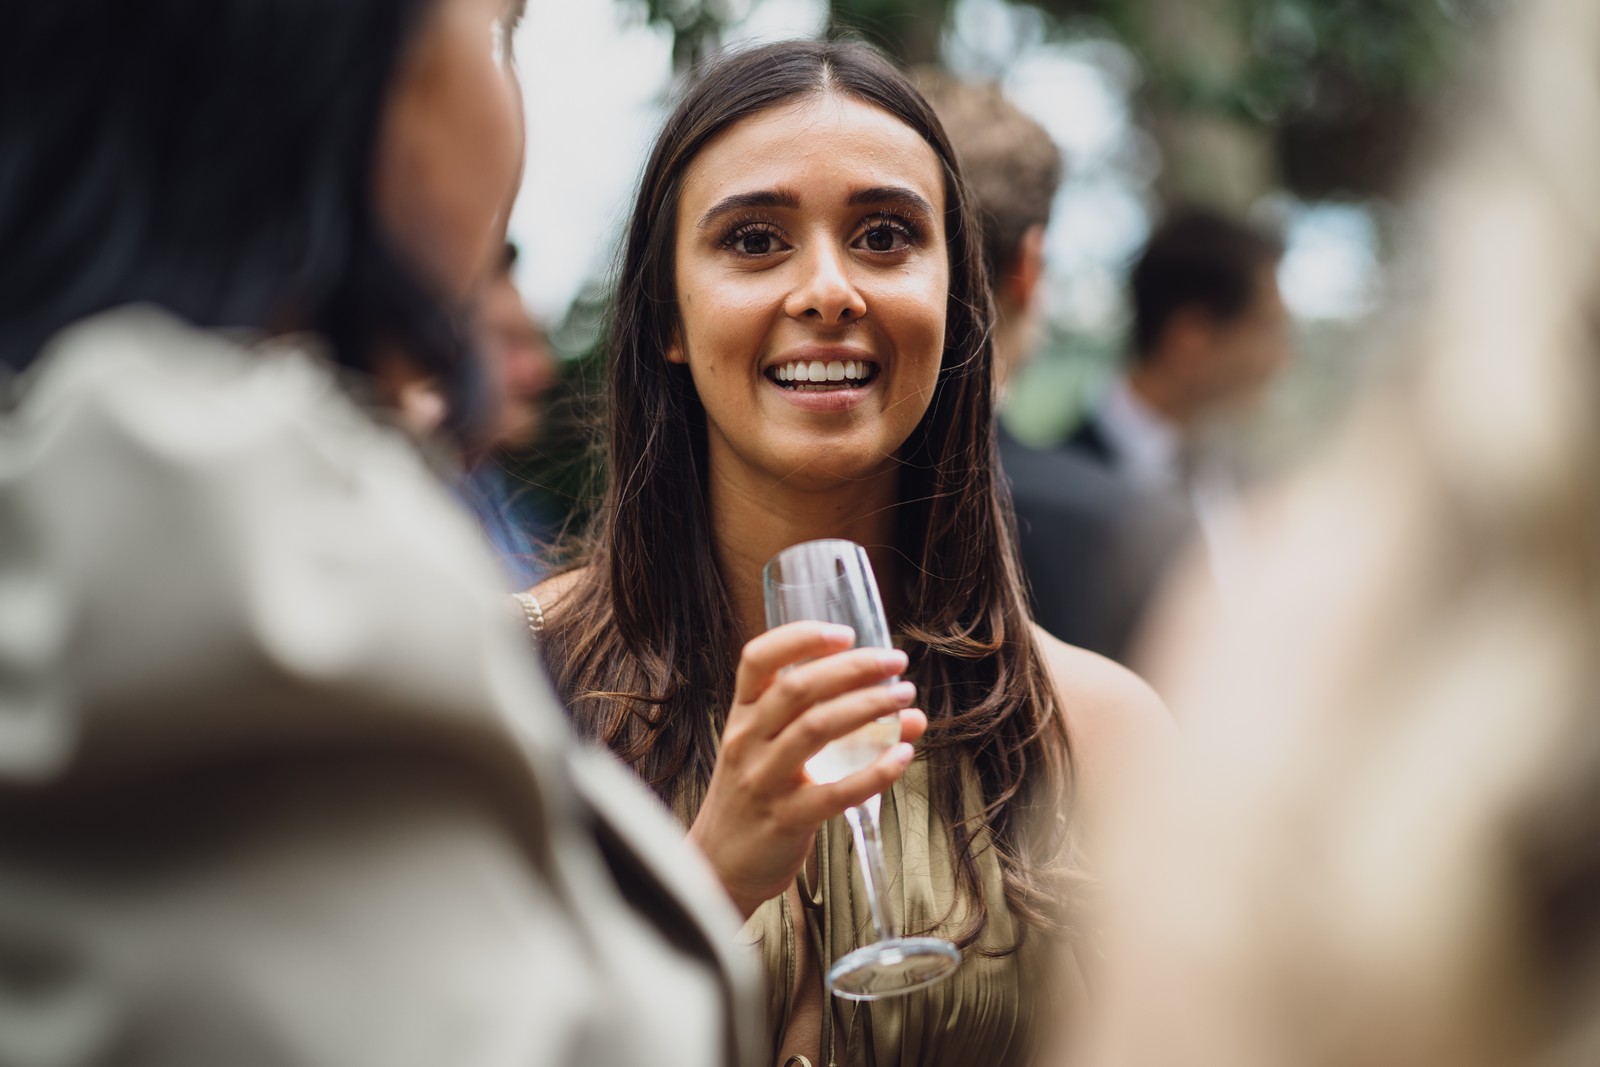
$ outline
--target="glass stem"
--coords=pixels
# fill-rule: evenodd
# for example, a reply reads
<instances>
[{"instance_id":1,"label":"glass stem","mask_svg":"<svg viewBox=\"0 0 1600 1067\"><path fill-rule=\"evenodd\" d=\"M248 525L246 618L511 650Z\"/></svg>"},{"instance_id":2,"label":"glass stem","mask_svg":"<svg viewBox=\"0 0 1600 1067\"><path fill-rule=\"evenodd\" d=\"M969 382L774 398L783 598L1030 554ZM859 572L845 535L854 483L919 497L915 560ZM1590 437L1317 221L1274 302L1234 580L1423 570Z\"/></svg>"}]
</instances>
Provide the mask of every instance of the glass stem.
<instances>
[{"instance_id":1,"label":"glass stem","mask_svg":"<svg viewBox=\"0 0 1600 1067\"><path fill-rule=\"evenodd\" d=\"M877 942L895 939L895 920L888 892L888 885L879 831L879 796L874 796L862 805L848 809L845 814L853 832L856 853L866 890Z\"/></svg>"}]
</instances>

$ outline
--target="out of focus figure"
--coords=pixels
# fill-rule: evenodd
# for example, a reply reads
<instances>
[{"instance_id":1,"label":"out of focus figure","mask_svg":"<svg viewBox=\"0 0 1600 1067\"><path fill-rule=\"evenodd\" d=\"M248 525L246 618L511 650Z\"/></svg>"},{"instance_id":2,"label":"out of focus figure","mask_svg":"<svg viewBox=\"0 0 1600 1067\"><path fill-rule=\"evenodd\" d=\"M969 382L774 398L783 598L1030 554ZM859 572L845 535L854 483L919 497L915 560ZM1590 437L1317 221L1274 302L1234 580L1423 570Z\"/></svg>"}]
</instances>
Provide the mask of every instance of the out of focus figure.
<instances>
[{"instance_id":1,"label":"out of focus figure","mask_svg":"<svg viewBox=\"0 0 1600 1067\"><path fill-rule=\"evenodd\" d=\"M1061 448L1031 448L1019 442L1001 425L999 431L1000 454L1016 514L1020 552L1036 621L1061 640L1120 660L1126 657L1141 619L1185 530L1184 515L1165 494L1114 474L1099 459ZM919 74L918 84L935 108L961 158L983 227L983 250L996 304L995 361L1001 387L1034 352L1039 342L1045 270L1044 239L1062 170L1061 154L1043 127L1010 102L996 85L964 82L934 70Z\"/></svg>"},{"instance_id":2,"label":"out of focus figure","mask_svg":"<svg viewBox=\"0 0 1600 1067\"><path fill-rule=\"evenodd\" d=\"M737 924L714 879L659 806L607 758L577 746L530 653L478 533L396 422L419 385L440 398L413 430L435 423L468 441L476 370L455 328L497 257L521 162L520 96L508 42L521 5L501 0L82 1L15 7L0 45L0 365L15 373L0 413L0 1063L22 1067L70 1064L694 1065L743 1062L753 1014L753 965L730 948Z\"/></svg>"},{"instance_id":3,"label":"out of focus figure","mask_svg":"<svg viewBox=\"0 0 1600 1067\"><path fill-rule=\"evenodd\" d=\"M516 245L508 242L493 274L478 296L474 328L496 397L487 435L491 449L502 452L517 452L533 445L541 428L541 403L556 381L556 364L547 334L528 309L512 275L520 253Z\"/></svg>"},{"instance_id":4,"label":"out of focus figure","mask_svg":"<svg viewBox=\"0 0 1600 1067\"><path fill-rule=\"evenodd\" d=\"M507 460L533 447L542 429L542 404L556 382L556 365L548 337L528 310L512 274L519 254L515 244L507 243L492 275L478 295L473 320L475 338L488 381L490 404L485 453L472 464L462 491L478 517L508 577L509 589L527 589L545 575L539 552L554 534L554 524L529 486L519 484L507 471Z\"/></svg>"},{"instance_id":5,"label":"out of focus figure","mask_svg":"<svg viewBox=\"0 0 1600 1067\"><path fill-rule=\"evenodd\" d=\"M1238 477L1222 447L1232 427L1292 355L1290 323L1275 274L1283 249L1279 240L1205 208L1183 208L1170 215L1151 236L1132 271L1129 288L1135 318L1129 365L1066 444L1069 449L1098 462L1131 485L1169 495L1189 511L1218 586L1225 590L1239 567L1233 514L1239 491Z\"/></svg>"},{"instance_id":6,"label":"out of focus figure","mask_svg":"<svg viewBox=\"0 0 1600 1067\"><path fill-rule=\"evenodd\" d=\"M1600 5L1586 0L1533 0L1509 7L1493 65L1459 98L1446 164L1416 197L1420 252L1386 345L1393 367L1322 462L1253 510L1233 626L1176 616L1160 649L1170 696L1192 726L1200 763L1154 816L1155 831L1124 833L1132 874L1108 955L1123 968L1109 1038L1093 1062L1111 1065L1566 1067L1600 1062L1600 612L1600 204L1592 185L1600 160Z\"/></svg>"}]
</instances>

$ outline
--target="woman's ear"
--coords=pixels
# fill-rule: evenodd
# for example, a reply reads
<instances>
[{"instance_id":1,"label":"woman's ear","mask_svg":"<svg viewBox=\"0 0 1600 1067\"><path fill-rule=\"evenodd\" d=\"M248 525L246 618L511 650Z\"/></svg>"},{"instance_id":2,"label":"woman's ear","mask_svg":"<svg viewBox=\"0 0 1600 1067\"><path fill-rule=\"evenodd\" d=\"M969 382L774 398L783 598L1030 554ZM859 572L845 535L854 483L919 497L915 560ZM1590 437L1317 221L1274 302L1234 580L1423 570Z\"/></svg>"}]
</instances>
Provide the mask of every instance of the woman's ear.
<instances>
[{"instance_id":1,"label":"woman's ear","mask_svg":"<svg viewBox=\"0 0 1600 1067\"><path fill-rule=\"evenodd\" d=\"M681 327L674 325L672 335L665 352L665 357L669 363L680 364L687 364L687 358L682 340Z\"/></svg>"}]
</instances>

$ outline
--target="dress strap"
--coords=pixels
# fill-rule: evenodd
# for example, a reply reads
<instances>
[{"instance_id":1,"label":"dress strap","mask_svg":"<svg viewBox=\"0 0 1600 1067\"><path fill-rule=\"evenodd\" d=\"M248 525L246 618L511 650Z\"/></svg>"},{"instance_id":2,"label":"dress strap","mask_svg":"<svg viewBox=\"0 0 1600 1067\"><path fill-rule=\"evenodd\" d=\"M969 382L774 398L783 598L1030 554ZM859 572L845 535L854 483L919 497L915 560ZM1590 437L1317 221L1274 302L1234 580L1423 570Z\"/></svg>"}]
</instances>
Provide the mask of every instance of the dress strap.
<instances>
[{"instance_id":1,"label":"dress strap","mask_svg":"<svg viewBox=\"0 0 1600 1067\"><path fill-rule=\"evenodd\" d=\"M511 594L513 599L520 607L525 621L530 633L536 637L540 635L545 628L545 615L541 604L537 597L531 592L519 592Z\"/></svg>"}]
</instances>

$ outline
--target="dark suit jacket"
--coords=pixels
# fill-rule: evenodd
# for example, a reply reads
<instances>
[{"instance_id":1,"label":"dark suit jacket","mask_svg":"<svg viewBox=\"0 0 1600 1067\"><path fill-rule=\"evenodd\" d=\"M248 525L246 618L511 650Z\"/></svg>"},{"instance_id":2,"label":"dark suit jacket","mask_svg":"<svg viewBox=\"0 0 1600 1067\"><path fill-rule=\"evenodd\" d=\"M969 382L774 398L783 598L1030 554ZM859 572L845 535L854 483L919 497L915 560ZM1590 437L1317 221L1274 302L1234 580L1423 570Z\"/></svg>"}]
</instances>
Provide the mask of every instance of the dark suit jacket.
<instances>
[{"instance_id":1,"label":"dark suit jacket","mask_svg":"<svg viewBox=\"0 0 1600 1067\"><path fill-rule=\"evenodd\" d=\"M1061 446L1063 450L1083 457L1098 466L1109 470L1114 466L1115 450L1100 425L1098 419L1092 415L1085 418Z\"/></svg>"},{"instance_id":2,"label":"dark suit jacket","mask_svg":"<svg viewBox=\"0 0 1600 1067\"><path fill-rule=\"evenodd\" d=\"M1019 547L1035 619L1059 639L1125 661L1138 625L1163 576L1167 563L1186 534L1187 523L1172 501L1139 490L1115 476L1106 464L1065 448L1041 450L1026 447L1001 430L1000 453L1017 518Z\"/></svg>"}]
</instances>

